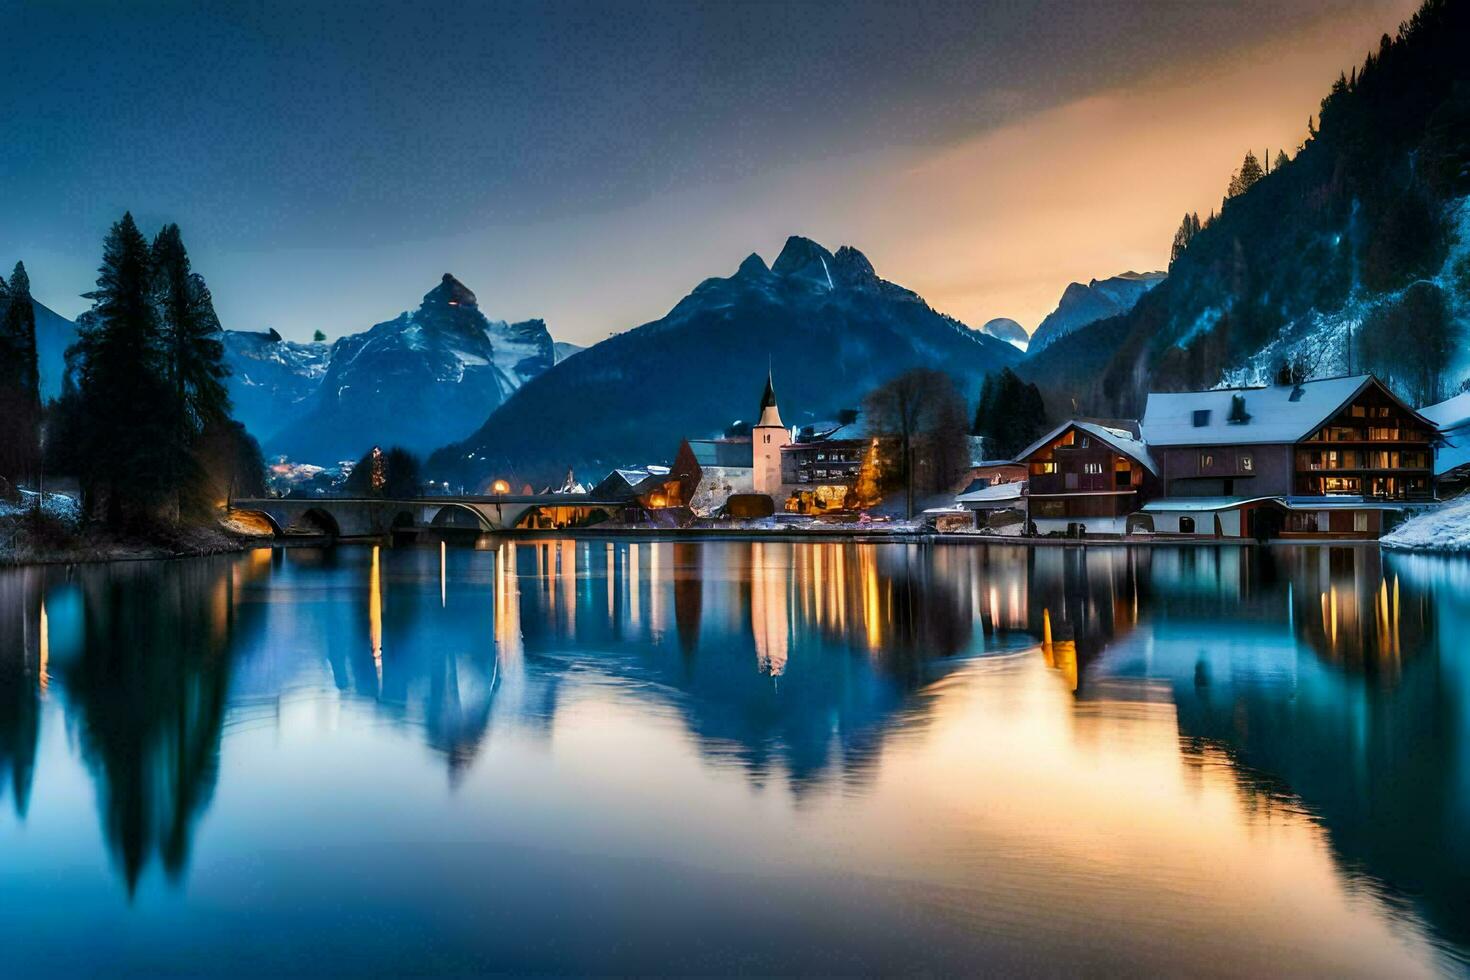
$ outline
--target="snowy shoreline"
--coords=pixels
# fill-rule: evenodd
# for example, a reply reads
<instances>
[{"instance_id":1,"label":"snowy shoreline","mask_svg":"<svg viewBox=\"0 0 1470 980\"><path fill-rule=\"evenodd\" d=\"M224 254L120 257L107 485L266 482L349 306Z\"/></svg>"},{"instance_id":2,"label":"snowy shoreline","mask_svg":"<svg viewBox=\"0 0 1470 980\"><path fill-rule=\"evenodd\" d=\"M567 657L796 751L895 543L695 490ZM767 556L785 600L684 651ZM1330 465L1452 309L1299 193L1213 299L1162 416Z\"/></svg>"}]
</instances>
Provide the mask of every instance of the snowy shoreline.
<instances>
[{"instance_id":1,"label":"snowy shoreline","mask_svg":"<svg viewBox=\"0 0 1470 980\"><path fill-rule=\"evenodd\" d=\"M1389 550L1445 554L1470 553L1470 494L1447 502L1433 510L1411 518L1380 539L1380 545Z\"/></svg>"}]
</instances>

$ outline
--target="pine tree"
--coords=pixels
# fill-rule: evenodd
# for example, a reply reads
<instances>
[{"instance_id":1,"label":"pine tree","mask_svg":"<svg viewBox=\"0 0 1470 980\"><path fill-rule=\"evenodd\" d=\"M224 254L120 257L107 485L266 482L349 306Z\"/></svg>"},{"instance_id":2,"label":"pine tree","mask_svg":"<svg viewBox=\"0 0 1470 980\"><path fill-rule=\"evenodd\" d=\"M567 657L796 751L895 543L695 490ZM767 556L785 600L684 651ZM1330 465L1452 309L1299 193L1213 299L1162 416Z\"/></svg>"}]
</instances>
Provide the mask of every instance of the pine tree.
<instances>
[{"instance_id":1,"label":"pine tree","mask_svg":"<svg viewBox=\"0 0 1470 980\"><path fill-rule=\"evenodd\" d=\"M1232 176L1227 193L1227 198L1233 198L1245 193L1264 175L1261 165L1251 150L1247 151L1240 169Z\"/></svg>"},{"instance_id":2,"label":"pine tree","mask_svg":"<svg viewBox=\"0 0 1470 980\"><path fill-rule=\"evenodd\" d=\"M93 515L101 504L104 522L116 529L147 518L169 492L172 393L167 382L162 338L153 301L150 247L128 212L108 232L95 290L86 295L94 305L78 322L78 341L68 352L69 369L76 375L78 403L71 426L79 442L74 452L86 512Z\"/></svg>"},{"instance_id":3,"label":"pine tree","mask_svg":"<svg viewBox=\"0 0 1470 980\"><path fill-rule=\"evenodd\" d=\"M313 338L313 342L320 343L325 342L327 338L325 334L322 330L318 329L314 331Z\"/></svg>"},{"instance_id":4,"label":"pine tree","mask_svg":"<svg viewBox=\"0 0 1470 980\"><path fill-rule=\"evenodd\" d=\"M985 384L991 388L991 396L983 411L977 408L976 433L985 437L985 454L991 458L1011 458L1041 435L1046 423L1046 411L1039 388L1033 383L1026 383L1008 367L988 377Z\"/></svg>"},{"instance_id":5,"label":"pine tree","mask_svg":"<svg viewBox=\"0 0 1470 980\"><path fill-rule=\"evenodd\" d=\"M1272 168L1273 172L1278 171L1290 161L1283 150L1279 150Z\"/></svg>"},{"instance_id":6,"label":"pine tree","mask_svg":"<svg viewBox=\"0 0 1470 980\"><path fill-rule=\"evenodd\" d=\"M1202 226L1197 212L1185 214L1180 226L1176 233L1171 247L1170 266L1182 255L1192 239L1200 230Z\"/></svg>"},{"instance_id":7,"label":"pine tree","mask_svg":"<svg viewBox=\"0 0 1470 980\"><path fill-rule=\"evenodd\" d=\"M0 319L0 418L5 421L0 427L0 476L12 482L36 477L39 464L39 431L41 415L34 307L24 263L17 262L8 285L0 293L0 301L4 302L3 315Z\"/></svg>"},{"instance_id":8,"label":"pine tree","mask_svg":"<svg viewBox=\"0 0 1470 980\"><path fill-rule=\"evenodd\" d=\"M207 427L221 425L229 416L229 400L223 381L228 372L223 363L222 329L213 307L211 295L202 277L191 271L190 262L177 224L169 224L160 231L151 249L153 292L161 329L164 375L171 391L170 477L175 495L184 496L187 484L202 479L199 462L194 456L195 444Z\"/></svg>"}]
</instances>

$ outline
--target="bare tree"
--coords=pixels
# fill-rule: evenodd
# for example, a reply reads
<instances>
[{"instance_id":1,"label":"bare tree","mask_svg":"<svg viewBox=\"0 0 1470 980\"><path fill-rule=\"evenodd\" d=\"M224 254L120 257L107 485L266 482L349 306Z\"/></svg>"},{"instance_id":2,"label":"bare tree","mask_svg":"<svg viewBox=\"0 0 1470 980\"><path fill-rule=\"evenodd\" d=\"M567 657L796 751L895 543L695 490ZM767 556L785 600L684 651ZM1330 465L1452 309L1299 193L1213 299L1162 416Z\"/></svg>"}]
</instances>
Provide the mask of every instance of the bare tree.
<instances>
[{"instance_id":1,"label":"bare tree","mask_svg":"<svg viewBox=\"0 0 1470 980\"><path fill-rule=\"evenodd\" d=\"M914 513L915 488L921 473L928 478L922 482L930 489L943 489L967 463L967 407L948 374L938 370L918 367L898 376L871 392L865 401L865 412L871 434L879 439L889 458L882 468L884 473L902 481L905 492L905 514L911 519Z\"/></svg>"}]
</instances>

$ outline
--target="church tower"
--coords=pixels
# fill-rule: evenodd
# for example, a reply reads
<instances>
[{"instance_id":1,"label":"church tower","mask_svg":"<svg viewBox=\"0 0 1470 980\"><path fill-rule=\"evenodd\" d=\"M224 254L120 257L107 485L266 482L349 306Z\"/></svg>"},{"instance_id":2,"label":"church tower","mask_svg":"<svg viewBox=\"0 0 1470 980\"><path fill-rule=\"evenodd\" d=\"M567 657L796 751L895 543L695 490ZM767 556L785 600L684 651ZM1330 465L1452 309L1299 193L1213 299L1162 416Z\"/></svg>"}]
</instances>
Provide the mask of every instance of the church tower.
<instances>
[{"instance_id":1,"label":"church tower","mask_svg":"<svg viewBox=\"0 0 1470 980\"><path fill-rule=\"evenodd\" d=\"M775 497L782 484L781 448L790 443L790 435L780 418L771 375L768 371L768 379L761 399L758 421L752 429L753 481L755 492Z\"/></svg>"}]
</instances>

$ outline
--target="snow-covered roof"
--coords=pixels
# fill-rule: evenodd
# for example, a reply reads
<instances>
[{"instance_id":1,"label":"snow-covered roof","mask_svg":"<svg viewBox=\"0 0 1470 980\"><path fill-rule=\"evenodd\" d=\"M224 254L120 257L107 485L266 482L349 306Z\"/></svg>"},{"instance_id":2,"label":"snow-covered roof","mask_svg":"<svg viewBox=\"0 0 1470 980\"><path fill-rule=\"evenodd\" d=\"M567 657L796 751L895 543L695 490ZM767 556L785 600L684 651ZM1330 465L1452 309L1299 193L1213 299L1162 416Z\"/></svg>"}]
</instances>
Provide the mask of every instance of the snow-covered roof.
<instances>
[{"instance_id":1,"label":"snow-covered roof","mask_svg":"<svg viewBox=\"0 0 1470 980\"><path fill-rule=\"evenodd\" d=\"M1208 512L1226 510L1246 504L1269 500L1275 500L1279 502L1282 498L1276 497L1212 496L1214 497L1183 497L1161 498L1148 502L1140 509L1144 512L1154 513L1167 512Z\"/></svg>"},{"instance_id":2,"label":"snow-covered roof","mask_svg":"<svg viewBox=\"0 0 1470 980\"><path fill-rule=\"evenodd\" d=\"M1126 429L1080 420L1068 420L1017 454L1017 460L1024 460L1050 443L1072 427L1096 437L1120 452L1134 459L1156 474L1158 470L1150 455L1146 444Z\"/></svg>"},{"instance_id":3,"label":"snow-covered roof","mask_svg":"<svg viewBox=\"0 0 1470 980\"><path fill-rule=\"evenodd\" d=\"M1470 390L1435 404L1420 408L1418 412L1442 430L1449 430L1470 426Z\"/></svg>"},{"instance_id":4,"label":"snow-covered roof","mask_svg":"<svg viewBox=\"0 0 1470 980\"><path fill-rule=\"evenodd\" d=\"M1440 477L1470 463L1470 432L1459 432L1454 435L1453 440L1437 450L1434 460L1434 476Z\"/></svg>"},{"instance_id":5,"label":"snow-covered roof","mask_svg":"<svg viewBox=\"0 0 1470 980\"><path fill-rule=\"evenodd\" d=\"M1347 510L1372 510L1401 511L1406 508L1406 501L1372 499L1356 495L1329 495L1327 496L1291 496L1284 498L1283 502L1287 509L1298 511Z\"/></svg>"},{"instance_id":6,"label":"snow-covered roof","mask_svg":"<svg viewBox=\"0 0 1470 980\"><path fill-rule=\"evenodd\" d=\"M1307 437L1372 382L1371 376L1363 375L1303 382L1299 386L1285 385L1173 393L1149 393L1141 425L1142 438L1151 446L1178 446L1292 443ZM1237 395L1242 399L1246 421L1230 422Z\"/></svg>"},{"instance_id":7,"label":"snow-covered roof","mask_svg":"<svg viewBox=\"0 0 1470 980\"><path fill-rule=\"evenodd\" d=\"M977 505L971 509L985 509L996 506L1004 506L1011 503L1019 502L1022 494L1023 483L1018 481L1009 483L991 485L957 495L956 503L967 505Z\"/></svg>"}]
</instances>

